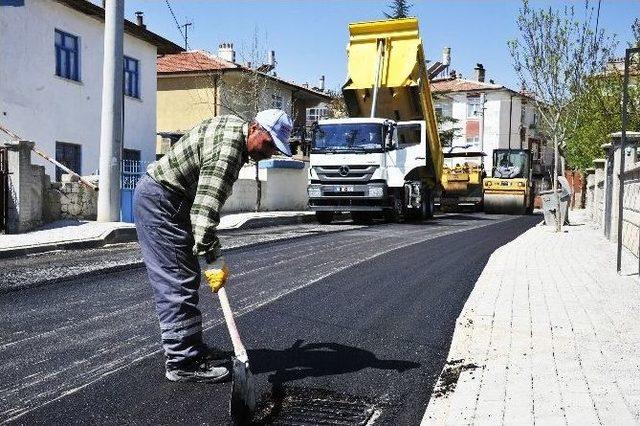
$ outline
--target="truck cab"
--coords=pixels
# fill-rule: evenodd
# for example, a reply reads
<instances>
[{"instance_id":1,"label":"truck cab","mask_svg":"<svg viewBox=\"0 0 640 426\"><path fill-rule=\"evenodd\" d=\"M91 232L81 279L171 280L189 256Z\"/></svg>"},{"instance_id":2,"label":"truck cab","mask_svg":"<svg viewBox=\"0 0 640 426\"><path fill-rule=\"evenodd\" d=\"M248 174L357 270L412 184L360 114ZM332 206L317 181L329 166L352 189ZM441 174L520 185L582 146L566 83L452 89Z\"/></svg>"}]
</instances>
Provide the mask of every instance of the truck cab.
<instances>
[{"instance_id":1,"label":"truck cab","mask_svg":"<svg viewBox=\"0 0 640 426\"><path fill-rule=\"evenodd\" d=\"M428 218L432 216L434 192L440 187L443 160L429 84L424 63L424 53L418 31L418 20L413 18L354 23L349 25L350 39L348 49L348 79L342 90L350 118L325 120L319 121L312 132L312 150L310 156L309 205L321 223L330 223L335 212L349 212L355 221L366 221L381 213L389 219Z\"/></svg>"}]
</instances>

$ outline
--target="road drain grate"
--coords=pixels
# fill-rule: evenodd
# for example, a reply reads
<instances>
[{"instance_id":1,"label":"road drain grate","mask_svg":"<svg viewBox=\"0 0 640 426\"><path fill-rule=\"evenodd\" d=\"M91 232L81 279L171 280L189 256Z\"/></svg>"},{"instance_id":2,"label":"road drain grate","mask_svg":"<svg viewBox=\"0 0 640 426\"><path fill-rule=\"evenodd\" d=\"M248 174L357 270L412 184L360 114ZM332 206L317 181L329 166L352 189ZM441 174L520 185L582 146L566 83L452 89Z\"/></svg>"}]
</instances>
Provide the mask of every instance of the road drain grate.
<instances>
[{"instance_id":1,"label":"road drain grate","mask_svg":"<svg viewBox=\"0 0 640 426\"><path fill-rule=\"evenodd\" d=\"M361 398L319 389L289 387L278 389L267 395L259 405L255 423L259 424L300 426L305 425L368 425L379 415L379 411L370 403Z\"/></svg>"}]
</instances>

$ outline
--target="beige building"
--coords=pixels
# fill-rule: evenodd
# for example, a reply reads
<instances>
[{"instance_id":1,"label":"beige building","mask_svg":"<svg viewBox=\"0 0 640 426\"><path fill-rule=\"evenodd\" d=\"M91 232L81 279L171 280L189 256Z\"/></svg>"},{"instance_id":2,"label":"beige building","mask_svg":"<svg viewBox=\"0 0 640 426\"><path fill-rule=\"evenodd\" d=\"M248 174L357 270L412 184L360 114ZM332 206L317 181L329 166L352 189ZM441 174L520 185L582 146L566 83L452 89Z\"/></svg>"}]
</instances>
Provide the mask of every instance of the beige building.
<instances>
[{"instance_id":1,"label":"beige building","mask_svg":"<svg viewBox=\"0 0 640 426\"><path fill-rule=\"evenodd\" d=\"M249 120L254 116L256 111L269 108L279 108L289 113L294 122L294 132L291 143L294 151L306 142L303 131L307 118L307 111L329 100L329 96L320 89L310 88L281 79L272 73L275 63L262 65L256 69L241 65L235 62L235 53L231 44L221 44L217 56L205 51L191 51L174 54L160 55L157 60L157 118L158 140L157 153L161 155L185 132L201 121L209 117L232 113Z\"/></svg>"}]
</instances>

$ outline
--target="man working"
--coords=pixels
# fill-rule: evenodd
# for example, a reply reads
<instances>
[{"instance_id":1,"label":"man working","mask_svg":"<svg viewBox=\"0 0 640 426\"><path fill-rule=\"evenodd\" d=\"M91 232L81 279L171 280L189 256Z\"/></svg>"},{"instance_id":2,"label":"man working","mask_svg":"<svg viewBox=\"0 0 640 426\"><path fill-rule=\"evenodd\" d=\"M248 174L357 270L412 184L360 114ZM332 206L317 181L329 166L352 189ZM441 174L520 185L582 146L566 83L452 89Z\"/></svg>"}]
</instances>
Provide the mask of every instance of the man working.
<instances>
[{"instance_id":1,"label":"man working","mask_svg":"<svg viewBox=\"0 0 640 426\"><path fill-rule=\"evenodd\" d=\"M209 348L202 342L202 321L198 305L198 291L201 279L201 270L198 258L202 257L207 264L205 276L213 287L216 276L223 276L222 285L226 279L227 270L220 256L220 243L216 235L221 210L243 165L250 157L256 161L268 158L279 151L290 157L288 141L292 126L291 120L284 111L272 109L259 112L250 124L235 116L227 115L206 120L185 134L163 158L149 166L147 173L137 185L134 196L134 212L137 231L143 257L154 294L166 361L166 377L172 381L221 381L229 375L227 368L216 365L209 355Z\"/></svg>"}]
</instances>

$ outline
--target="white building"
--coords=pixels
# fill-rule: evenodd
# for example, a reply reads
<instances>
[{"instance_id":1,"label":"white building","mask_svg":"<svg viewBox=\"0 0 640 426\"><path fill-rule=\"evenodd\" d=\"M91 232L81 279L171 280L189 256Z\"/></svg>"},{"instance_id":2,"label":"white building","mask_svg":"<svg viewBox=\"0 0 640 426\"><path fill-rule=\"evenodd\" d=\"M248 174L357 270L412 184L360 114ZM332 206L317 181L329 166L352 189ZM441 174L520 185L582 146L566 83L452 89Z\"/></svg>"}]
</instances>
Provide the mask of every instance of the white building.
<instances>
[{"instance_id":1,"label":"white building","mask_svg":"<svg viewBox=\"0 0 640 426\"><path fill-rule=\"evenodd\" d=\"M431 84L436 111L445 116L454 118L457 122L448 125L461 129L451 143L454 150L482 151L487 154L484 160L485 169L490 176L492 168L492 151L499 148L532 149L534 161L534 171L544 174L546 170L544 167L553 163L552 157L553 149L549 149L545 140L538 130L538 118L534 102L531 97L490 81L489 83L484 81L485 71L481 64L477 64L475 81L461 78L452 73L451 77L434 79Z\"/></svg>"},{"instance_id":2,"label":"white building","mask_svg":"<svg viewBox=\"0 0 640 426\"><path fill-rule=\"evenodd\" d=\"M37 147L78 173L85 175L94 173L99 168L99 144L100 140L104 21L104 9L86 0L12 0L0 2L0 47L2 54L0 65L0 124L21 138L34 141ZM181 52L180 47L146 29L139 15L137 24L125 20L124 50L125 58L125 102L124 157L149 162L155 160L156 124L156 54ZM35 156L53 179L59 175L52 164Z\"/></svg>"}]
</instances>

